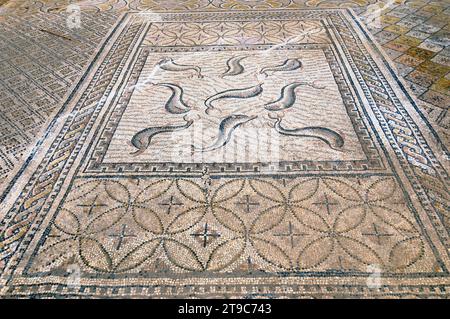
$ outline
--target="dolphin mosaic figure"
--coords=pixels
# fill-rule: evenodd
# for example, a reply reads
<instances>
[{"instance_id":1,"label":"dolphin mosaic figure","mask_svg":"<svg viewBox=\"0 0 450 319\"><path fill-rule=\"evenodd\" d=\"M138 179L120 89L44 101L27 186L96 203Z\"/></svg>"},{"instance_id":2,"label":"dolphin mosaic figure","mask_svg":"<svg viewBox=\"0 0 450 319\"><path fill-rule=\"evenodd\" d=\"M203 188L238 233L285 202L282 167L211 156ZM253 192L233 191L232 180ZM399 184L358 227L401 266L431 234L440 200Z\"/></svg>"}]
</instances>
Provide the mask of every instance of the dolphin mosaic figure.
<instances>
[{"instance_id":1,"label":"dolphin mosaic figure","mask_svg":"<svg viewBox=\"0 0 450 319\"><path fill-rule=\"evenodd\" d=\"M222 120L219 126L219 130L217 138L215 142L209 146L200 149L203 152L212 151L222 147L226 145L230 140L235 129L243 124L248 122L258 117L256 116L251 116L236 114L232 114L234 115L229 116Z\"/></svg>"},{"instance_id":2,"label":"dolphin mosaic figure","mask_svg":"<svg viewBox=\"0 0 450 319\"><path fill-rule=\"evenodd\" d=\"M316 85L305 82L293 82L283 87L281 91L280 97L275 101L265 104L264 107L266 110L273 111L278 111L282 110L287 109L293 106L296 100L296 95L295 91L297 87L304 85L312 86L312 87L321 89L325 88Z\"/></svg>"},{"instance_id":3,"label":"dolphin mosaic figure","mask_svg":"<svg viewBox=\"0 0 450 319\"><path fill-rule=\"evenodd\" d=\"M248 56L239 56L237 57L233 57L227 60L226 65L227 63L227 69L221 76L222 78L228 76L235 76L243 73L244 72L244 68L240 63L241 61L247 57Z\"/></svg>"},{"instance_id":4,"label":"dolphin mosaic figure","mask_svg":"<svg viewBox=\"0 0 450 319\"><path fill-rule=\"evenodd\" d=\"M173 125L150 127L142 130L138 132L133 136L131 140L131 144L138 150L130 154L135 156L140 154L144 152L149 146L153 137L159 134L165 133L169 133L186 129L190 127L193 123L193 120L186 120L185 118L186 123L182 125Z\"/></svg>"},{"instance_id":5,"label":"dolphin mosaic figure","mask_svg":"<svg viewBox=\"0 0 450 319\"><path fill-rule=\"evenodd\" d=\"M323 141L330 147L335 150L340 150L344 145L344 140L341 135L334 131L330 129L322 127L316 126L292 129L283 127L281 123L282 119L281 117L277 117L275 122L274 127L276 131L283 135L289 136L304 137L310 137L319 139ZM269 115L270 118L274 119L275 118Z\"/></svg>"},{"instance_id":6,"label":"dolphin mosaic figure","mask_svg":"<svg viewBox=\"0 0 450 319\"><path fill-rule=\"evenodd\" d=\"M266 76L267 77L268 76L268 72L272 72L272 73L284 71L291 71L296 70L302 67L302 62L298 59L288 59L283 62L283 64L277 65L275 66L265 67L260 70L260 74L262 74Z\"/></svg>"}]
</instances>

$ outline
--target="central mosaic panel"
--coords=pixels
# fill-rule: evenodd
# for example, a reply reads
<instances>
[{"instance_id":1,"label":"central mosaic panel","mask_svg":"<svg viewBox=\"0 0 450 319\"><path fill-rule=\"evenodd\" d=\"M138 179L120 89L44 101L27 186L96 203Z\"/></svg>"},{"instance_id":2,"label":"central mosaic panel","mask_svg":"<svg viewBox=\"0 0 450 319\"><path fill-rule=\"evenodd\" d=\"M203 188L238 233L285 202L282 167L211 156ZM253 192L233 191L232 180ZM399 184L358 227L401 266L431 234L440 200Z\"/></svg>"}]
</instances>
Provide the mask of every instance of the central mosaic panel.
<instances>
[{"instance_id":1,"label":"central mosaic panel","mask_svg":"<svg viewBox=\"0 0 450 319\"><path fill-rule=\"evenodd\" d=\"M149 55L131 96L130 101L120 121L104 158L105 162L175 162L184 163L201 162L211 163L256 162L259 154L262 161L278 160L345 160L366 158L356 136L323 50L258 50L157 53ZM258 139L262 143L256 151L250 148L257 145ZM242 146L242 153L236 150Z\"/></svg>"}]
</instances>

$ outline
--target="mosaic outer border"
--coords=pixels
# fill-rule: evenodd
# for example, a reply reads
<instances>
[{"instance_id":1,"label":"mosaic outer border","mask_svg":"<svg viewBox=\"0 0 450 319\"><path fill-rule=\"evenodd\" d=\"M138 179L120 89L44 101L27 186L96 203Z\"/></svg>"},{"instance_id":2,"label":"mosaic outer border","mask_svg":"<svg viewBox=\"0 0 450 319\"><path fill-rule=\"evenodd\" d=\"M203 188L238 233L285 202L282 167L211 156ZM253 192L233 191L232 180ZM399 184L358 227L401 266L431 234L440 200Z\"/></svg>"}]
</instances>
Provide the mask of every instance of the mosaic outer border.
<instances>
[{"instance_id":1,"label":"mosaic outer border","mask_svg":"<svg viewBox=\"0 0 450 319\"><path fill-rule=\"evenodd\" d=\"M44 203L44 199L52 193L51 198L59 191L63 182L59 181L53 190L48 186L57 180L61 172L57 172L68 159L72 150L79 151L86 137L86 133L77 135L87 124L87 117L92 113L80 111L77 115L70 119L64 126L64 131L71 131L71 138L83 137L78 146L72 141L62 143L63 148L56 152L56 145L63 141L57 137L50 153L58 155L52 158L48 153L45 162L41 163L31 179L32 183L27 185L19 197L20 203L16 202L2 222L2 254L3 258L1 267L5 270L3 274L2 281L9 277L15 269L13 264L20 259L19 255L25 252L27 244L31 241L29 228L32 221L35 226L31 229L36 230L43 217L35 218ZM383 129L396 153L399 161L421 200L424 207L430 215L434 215L433 211L434 207L429 203L428 196L423 190L418 173L419 168L421 173L436 178L447 187L448 175L436 158L417 127L411 119L399 101L395 101L395 94L391 89L386 91L390 97L394 96L395 105L391 104L396 109L389 109L397 115L407 119L403 123L405 129L409 129L413 137L409 137L408 141L415 140L419 154L406 152L410 157L406 156L401 148L397 145L399 134L388 123L384 125ZM425 285L418 285L404 283L400 284L386 285L387 295L400 296L423 295L431 294L436 295L446 294L449 286L448 277L444 279L425 279ZM328 290L336 297L339 293L362 296L366 294L367 289L362 288L353 282L353 286L347 284L347 288L332 288ZM39 285L32 289L39 295L51 294L54 289L65 290L60 286L48 283L44 285ZM97 287L90 290L97 294L114 294L120 287ZM426 162L421 162L426 166L418 166L410 156L425 154ZM376 112L381 123L387 123L383 113L378 110L377 104L372 104L372 109ZM326 285L321 286L313 285L314 295L319 296L324 295L323 289L327 289ZM50 163L46 176L38 178L38 174L43 171L46 163ZM126 287L124 293L142 291L142 287L138 288ZM448 239L445 229L440 232L442 240ZM366 65L376 69L376 62L370 60ZM26 238L19 247L19 243L26 233ZM15 288L7 289L10 293L14 294ZM44 211L51 206L47 202ZM286 295L280 291L276 296ZM357 35L353 39L357 44L358 40ZM385 78L386 87L390 88L389 84ZM378 71L380 78L384 78L382 73ZM437 220L434 227L440 227ZM67 162L72 165L73 158ZM345 29L343 35L351 37L352 35L345 34ZM93 113L98 115L98 108ZM197 295L195 286L192 290ZM368 87L368 91L376 89ZM301 287L308 287L303 283ZM367 55L362 57L367 60ZM126 51L126 47L121 49ZM66 173L67 168L63 168ZM172 287L172 291L177 289Z\"/></svg>"}]
</instances>

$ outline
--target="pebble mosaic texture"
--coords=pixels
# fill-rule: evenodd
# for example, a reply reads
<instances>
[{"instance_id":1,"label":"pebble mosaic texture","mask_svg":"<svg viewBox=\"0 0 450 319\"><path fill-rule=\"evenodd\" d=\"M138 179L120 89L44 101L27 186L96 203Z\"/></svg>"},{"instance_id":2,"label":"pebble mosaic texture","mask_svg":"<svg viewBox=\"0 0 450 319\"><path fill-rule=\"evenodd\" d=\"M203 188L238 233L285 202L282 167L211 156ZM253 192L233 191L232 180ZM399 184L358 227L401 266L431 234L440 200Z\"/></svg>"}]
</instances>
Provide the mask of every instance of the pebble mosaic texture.
<instances>
[{"instance_id":1,"label":"pebble mosaic texture","mask_svg":"<svg viewBox=\"0 0 450 319\"><path fill-rule=\"evenodd\" d=\"M436 125L443 127L442 133L447 137L450 123L448 111L450 103L450 1L407 1L403 4L394 4L385 8L382 12L379 25L368 23L369 29L387 53L396 64L398 72L409 84L415 95L421 100L430 104L422 104L424 109L428 113ZM355 9L364 16L364 12L359 9Z\"/></svg>"}]
</instances>

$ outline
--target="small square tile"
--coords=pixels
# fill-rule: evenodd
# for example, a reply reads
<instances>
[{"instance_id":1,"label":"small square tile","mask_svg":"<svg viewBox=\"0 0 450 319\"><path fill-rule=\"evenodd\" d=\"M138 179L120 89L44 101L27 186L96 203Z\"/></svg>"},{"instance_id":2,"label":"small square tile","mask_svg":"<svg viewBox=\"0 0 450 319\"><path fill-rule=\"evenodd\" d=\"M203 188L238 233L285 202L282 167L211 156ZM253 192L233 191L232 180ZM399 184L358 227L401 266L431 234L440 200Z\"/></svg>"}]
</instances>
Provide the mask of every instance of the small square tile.
<instances>
[{"instance_id":1,"label":"small square tile","mask_svg":"<svg viewBox=\"0 0 450 319\"><path fill-rule=\"evenodd\" d=\"M426 21L429 23L431 23L437 26L444 27L448 22L448 15L443 14L440 14L433 16Z\"/></svg>"},{"instance_id":2,"label":"small square tile","mask_svg":"<svg viewBox=\"0 0 450 319\"><path fill-rule=\"evenodd\" d=\"M444 32L442 30L430 36L429 40L436 44L444 47L449 46L450 46L450 32Z\"/></svg>"},{"instance_id":3,"label":"small square tile","mask_svg":"<svg viewBox=\"0 0 450 319\"><path fill-rule=\"evenodd\" d=\"M394 50L387 48L383 48L387 55L393 60L394 60L400 56L401 54L402 56L402 52Z\"/></svg>"},{"instance_id":4,"label":"small square tile","mask_svg":"<svg viewBox=\"0 0 450 319\"><path fill-rule=\"evenodd\" d=\"M418 10L417 8L413 8L413 7L407 5L404 0L400 0L400 6L398 6L399 10L406 13L411 14L412 14Z\"/></svg>"},{"instance_id":5,"label":"small square tile","mask_svg":"<svg viewBox=\"0 0 450 319\"><path fill-rule=\"evenodd\" d=\"M431 87L432 90L439 92L446 95L450 95L450 80L443 77L434 83ZM450 105L449 106L450 108Z\"/></svg>"},{"instance_id":6,"label":"small square tile","mask_svg":"<svg viewBox=\"0 0 450 319\"><path fill-rule=\"evenodd\" d=\"M410 14L409 12L400 10L397 10L397 8L394 8L394 9L390 11L388 15L391 16L395 17L399 19L400 19L407 16L409 14Z\"/></svg>"},{"instance_id":7,"label":"small square tile","mask_svg":"<svg viewBox=\"0 0 450 319\"><path fill-rule=\"evenodd\" d=\"M420 0L418 1L412 1L407 3L407 4L410 8L414 8L419 9L426 5L427 3L424 1L420 1Z\"/></svg>"},{"instance_id":8,"label":"small square tile","mask_svg":"<svg viewBox=\"0 0 450 319\"><path fill-rule=\"evenodd\" d=\"M383 29L386 31L387 31L398 34L403 34L407 33L410 29L405 27L403 27L396 25L391 25Z\"/></svg>"},{"instance_id":9,"label":"small square tile","mask_svg":"<svg viewBox=\"0 0 450 319\"><path fill-rule=\"evenodd\" d=\"M403 52L407 51L410 47L409 45L399 42L396 39L390 42L385 44L384 47L386 47L390 49L398 51Z\"/></svg>"},{"instance_id":10,"label":"small square tile","mask_svg":"<svg viewBox=\"0 0 450 319\"><path fill-rule=\"evenodd\" d=\"M383 44L393 40L398 37L398 34L397 34L383 30L379 32L375 34L375 36L380 43Z\"/></svg>"},{"instance_id":11,"label":"small square tile","mask_svg":"<svg viewBox=\"0 0 450 319\"><path fill-rule=\"evenodd\" d=\"M433 12L425 11L421 9L417 11L416 10L415 14L422 17L429 18L433 16L434 14Z\"/></svg>"},{"instance_id":12,"label":"small square tile","mask_svg":"<svg viewBox=\"0 0 450 319\"><path fill-rule=\"evenodd\" d=\"M422 23L424 24L419 24L419 25L413 28L413 30L416 30L422 32L430 33L434 33L440 30L441 28L442 27L438 27L432 24Z\"/></svg>"},{"instance_id":13,"label":"small square tile","mask_svg":"<svg viewBox=\"0 0 450 319\"><path fill-rule=\"evenodd\" d=\"M431 61L441 65L444 65L450 67L450 57L442 54L438 54L432 59L431 60Z\"/></svg>"},{"instance_id":14,"label":"small square tile","mask_svg":"<svg viewBox=\"0 0 450 319\"><path fill-rule=\"evenodd\" d=\"M395 61L411 67L415 67L419 65L425 61L426 60L418 58L407 54L403 54L403 55L396 59Z\"/></svg>"},{"instance_id":15,"label":"small square tile","mask_svg":"<svg viewBox=\"0 0 450 319\"><path fill-rule=\"evenodd\" d=\"M417 96L419 96L426 92L428 89L417 84L413 82L409 81L407 81L412 92Z\"/></svg>"},{"instance_id":16,"label":"small square tile","mask_svg":"<svg viewBox=\"0 0 450 319\"><path fill-rule=\"evenodd\" d=\"M396 23L396 25L410 29L414 28L416 26L421 22L418 21L413 19L409 19L405 18Z\"/></svg>"},{"instance_id":17,"label":"small square tile","mask_svg":"<svg viewBox=\"0 0 450 319\"><path fill-rule=\"evenodd\" d=\"M384 23L390 24L394 24L400 20L400 18L399 17L389 16L390 15L386 15L381 17L381 21Z\"/></svg>"},{"instance_id":18,"label":"small square tile","mask_svg":"<svg viewBox=\"0 0 450 319\"><path fill-rule=\"evenodd\" d=\"M401 76L401 77L405 77L406 76L414 70L414 68L412 67L410 67L400 63L396 63L397 74Z\"/></svg>"},{"instance_id":19,"label":"small square tile","mask_svg":"<svg viewBox=\"0 0 450 319\"><path fill-rule=\"evenodd\" d=\"M422 40L412 37L407 36L405 35L401 35L403 36L399 36L396 40L398 43L402 43L408 45L412 47L418 46L422 41Z\"/></svg>"},{"instance_id":20,"label":"small square tile","mask_svg":"<svg viewBox=\"0 0 450 319\"><path fill-rule=\"evenodd\" d=\"M390 26L390 24L384 23L378 20L374 20L369 17L363 17L362 20L368 29L371 30L372 33L377 32L389 26Z\"/></svg>"},{"instance_id":21,"label":"small square tile","mask_svg":"<svg viewBox=\"0 0 450 319\"><path fill-rule=\"evenodd\" d=\"M425 40L425 41L421 43L418 47L419 48L425 49L436 53L441 51L443 48L443 46L438 45L428 39Z\"/></svg>"},{"instance_id":22,"label":"small square tile","mask_svg":"<svg viewBox=\"0 0 450 319\"><path fill-rule=\"evenodd\" d=\"M397 69L397 74L404 78L405 77L415 69L413 68L400 63L398 63L395 65Z\"/></svg>"},{"instance_id":23,"label":"small square tile","mask_svg":"<svg viewBox=\"0 0 450 319\"><path fill-rule=\"evenodd\" d=\"M359 16L363 15L366 11L366 8L362 7L357 7L359 6L353 8L353 9L355 13Z\"/></svg>"},{"instance_id":24,"label":"small square tile","mask_svg":"<svg viewBox=\"0 0 450 319\"><path fill-rule=\"evenodd\" d=\"M450 57L450 47L447 47L439 53L439 55L443 55L449 57Z\"/></svg>"},{"instance_id":25,"label":"small square tile","mask_svg":"<svg viewBox=\"0 0 450 319\"><path fill-rule=\"evenodd\" d=\"M443 11L445 9L441 6L435 5L428 5L421 8L421 11L430 12L434 14L437 14Z\"/></svg>"},{"instance_id":26,"label":"small square tile","mask_svg":"<svg viewBox=\"0 0 450 319\"><path fill-rule=\"evenodd\" d=\"M411 81L423 87L429 88L439 77L433 76L427 73L422 72L418 70L414 70L413 72L409 73L406 77L406 79Z\"/></svg>"}]
</instances>

